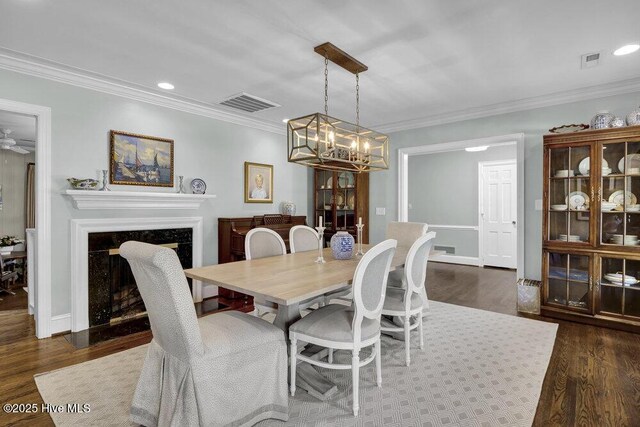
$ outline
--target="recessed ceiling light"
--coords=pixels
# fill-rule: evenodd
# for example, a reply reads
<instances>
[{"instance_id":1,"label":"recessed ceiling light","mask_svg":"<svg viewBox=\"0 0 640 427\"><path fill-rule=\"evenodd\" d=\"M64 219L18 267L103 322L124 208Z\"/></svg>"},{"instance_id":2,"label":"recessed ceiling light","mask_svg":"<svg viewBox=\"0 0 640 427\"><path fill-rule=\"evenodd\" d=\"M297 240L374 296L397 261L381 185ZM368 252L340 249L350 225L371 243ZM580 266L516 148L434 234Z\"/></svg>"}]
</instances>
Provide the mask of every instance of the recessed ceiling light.
<instances>
[{"instance_id":1,"label":"recessed ceiling light","mask_svg":"<svg viewBox=\"0 0 640 427\"><path fill-rule=\"evenodd\" d=\"M174 85L170 83L166 82L161 82L156 85L159 87L159 88L167 90L172 90L174 89Z\"/></svg>"},{"instance_id":2,"label":"recessed ceiling light","mask_svg":"<svg viewBox=\"0 0 640 427\"><path fill-rule=\"evenodd\" d=\"M614 55L619 56L626 55L637 51L640 49L640 45L638 44L630 44L623 46L614 51Z\"/></svg>"},{"instance_id":3,"label":"recessed ceiling light","mask_svg":"<svg viewBox=\"0 0 640 427\"><path fill-rule=\"evenodd\" d=\"M470 152L475 152L484 151L488 149L490 147L486 146L475 146L471 147L467 147L466 146L465 151Z\"/></svg>"}]
</instances>

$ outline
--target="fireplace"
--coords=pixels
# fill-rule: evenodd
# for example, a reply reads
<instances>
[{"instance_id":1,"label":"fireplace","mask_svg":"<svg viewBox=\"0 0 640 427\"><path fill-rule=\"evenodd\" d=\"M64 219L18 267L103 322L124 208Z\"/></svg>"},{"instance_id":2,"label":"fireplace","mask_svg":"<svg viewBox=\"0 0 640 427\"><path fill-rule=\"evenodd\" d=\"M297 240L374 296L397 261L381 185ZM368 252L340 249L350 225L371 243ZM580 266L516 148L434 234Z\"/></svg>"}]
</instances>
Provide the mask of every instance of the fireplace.
<instances>
[{"instance_id":1,"label":"fireplace","mask_svg":"<svg viewBox=\"0 0 640 427\"><path fill-rule=\"evenodd\" d=\"M191 268L193 264L192 256L193 234L192 228L174 228L167 229L97 232L88 234L88 315L89 327L119 323L145 316L146 311L128 262L119 255L119 246L126 241L133 240L168 247L176 252L183 268Z\"/></svg>"}]
</instances>

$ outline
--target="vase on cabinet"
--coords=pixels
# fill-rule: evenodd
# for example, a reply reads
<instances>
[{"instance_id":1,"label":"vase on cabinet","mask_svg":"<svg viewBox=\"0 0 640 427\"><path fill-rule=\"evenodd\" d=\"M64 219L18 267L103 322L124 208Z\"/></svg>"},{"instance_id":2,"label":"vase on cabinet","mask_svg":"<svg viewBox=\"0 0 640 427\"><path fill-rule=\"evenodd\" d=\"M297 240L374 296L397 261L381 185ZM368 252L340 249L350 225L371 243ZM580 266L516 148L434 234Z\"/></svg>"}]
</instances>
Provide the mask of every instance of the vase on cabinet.
<instances>
[{"instance_id":1,"label":"vase on cabinet","mask_svg":"<svg viewBox=\"0 0 640 427\"><path fill-rule=\"evenodd\" d=\"M332 251L333 257L338 260L344 260L351 259L353 254L353 250L355 241L352 235L345 231L339 231L333 235L330 242L330 246Z\"/></svg>"},{"instance_id":2,"label":"vase on cabinet","mask_svg":"<svg viewBox=\"0 0 640 427\"><path fill-rule=\"evenodd\" d=\"M611 122L614 120L615 116L607 111L600 111L592 118L590 124L592 129L602 129L611 127Z\"/></svg>"},{"instance_id":3,"label":"vase on cabinet","mask_svg":"<svg viewBox=\"0 0 640 427\"><path fill-rule=\"evenodd\" d=\"M294 216L296 212L296 204L290 201L283 201L281 204L281 213L284 215L289 215Z\"/></svg>"},{"instance_id":4,"label":"vase on cabinet","mask_svg":"<svg viewBox=\"0 0 640 427\"><path fill-rule=\"evenodd\" d=\"M626 118L626 124L629 126L640 125L640 107L637 108L639 109L634 110L627 115Z\"/></svg>"}]
</instances>

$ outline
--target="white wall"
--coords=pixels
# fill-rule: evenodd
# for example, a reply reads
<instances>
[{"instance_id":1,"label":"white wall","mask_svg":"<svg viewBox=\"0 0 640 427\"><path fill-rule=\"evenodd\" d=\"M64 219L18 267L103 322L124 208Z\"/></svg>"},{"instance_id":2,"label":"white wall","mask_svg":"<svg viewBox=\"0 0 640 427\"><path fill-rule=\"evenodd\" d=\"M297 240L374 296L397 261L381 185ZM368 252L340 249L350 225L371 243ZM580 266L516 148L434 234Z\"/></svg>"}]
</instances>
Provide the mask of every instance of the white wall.
<instances>
[{"instance_id":1,"label":"white wall","mask_svg":"<svg viewBox=\"0 0 640 427\"><path fill-rule=\"evenodd\" d=\"M52 316L70 313L70 266L69 253L70 219L83 218L170 216L204 216L204 264L217 263L217 217L249 216L267 213L278 213L280 201L290 200L297 204L299 214L304 215L307 211L307 168L288 163L286 157L286 136L253 129L106 94L16 73L0 70L0 98L51 107L52 113L52 239L53 243L52 266ZM72 176L97 178L99 170L108 168L109 132L112 129L175 139L175 175L184 175L186 185L196 176L207 182L207 194L217 194L217 199L205 202L198 211L148 211L112 212L77 211L62 192L69 187L65 179ZM245 204L243 197L243 161L274 164L274 204ZM133 187L139 191L167 191L167 189L148 189Z\"/></svg>"},{"instance_id":2,"label":"white wall","mask_svg":"<svg viewBox=\"0 0 640 427\"><path fill-rule=\"evenodd\" d=\"M516 149L515 145L491 147L487 151L475 152L457 151L411 156L408 161L408 202L410 206L408 213L408 220L414 222L425 222L429 224L478 226L478 162L513 159L517 157ZM473 257L478 257L478 231L470 230L434 229L437 233L435 244L455 247L455 255Z\"/></svg>"},{"instance_id":3,"label":"white wall","mask_svg":"<svg viewBox=\"0 0 640 427\"><path fill-rule=\"evenodd\" d=\"M24 155L8 150L0 150L0 186L2 186L2 193L3 205L0 211L0 236L7 235L17 236L18 238L25 239L25 211L26 181L27 163L35 163L35 153Z\"/></svg>"},{"instance_id":4,"label":"white wall","mask_svg":"<svg viewBox=\"0 0 640 427\"><path fill-rule=\"evenodd\" d=\"M542 137L552 127L564 124L577 123L588 123L593 115L600 110L606 109L617 115L625 115L640 105L640 93L627 94L489 117L392 133L390 137L390 167L388 171L372 173L370 183L370 241L375 242L383 241L387 221L397 221L397 191L398 185L397 148L409 147L517 133L525 133L525 194L519 196L525 198L525 277L539 280L541 273L541 212L534 209L535 199L542 199ZM375 207L386 207L386 216L375 216Z\"/></svg>"}]
</instances>

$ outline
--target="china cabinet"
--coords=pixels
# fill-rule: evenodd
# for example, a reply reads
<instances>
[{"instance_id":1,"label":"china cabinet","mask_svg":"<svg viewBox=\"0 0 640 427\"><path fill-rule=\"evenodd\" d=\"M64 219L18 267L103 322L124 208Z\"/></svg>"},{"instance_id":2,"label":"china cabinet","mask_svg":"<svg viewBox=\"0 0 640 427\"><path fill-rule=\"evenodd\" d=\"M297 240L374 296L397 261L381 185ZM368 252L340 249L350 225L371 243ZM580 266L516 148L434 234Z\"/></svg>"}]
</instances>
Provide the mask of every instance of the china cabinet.
<instances>
[{"instance_id":1,"label":"china cabinet","mask_svg":"<svg viewBox=\"0 0 640 427\"><path fill-rule=\"evenodd\" d=\"M314 205L315 209L314 220L314 226L318 226L318 218L322 215L325 228L325 242L329 242L332 236L339 231L347 231L356 238L356 225L360 217L365 225L363 232L363 243L368 243L369 223L369 174L344 171L330 171L315 169L314 174Z\"/></svg>"},{"instance_id":2,"label":"china cabinet","mask_svg":"<svg viewBox=\"0 0 640 427\"><path fill-rule=\"evenodd\" d=\"M622 329L640 332L640 125L623 128L594 130L562 134L545 135L544 139L543 256L542 265L543 299L541 314Z\"/></svg>"}]
</instances>

